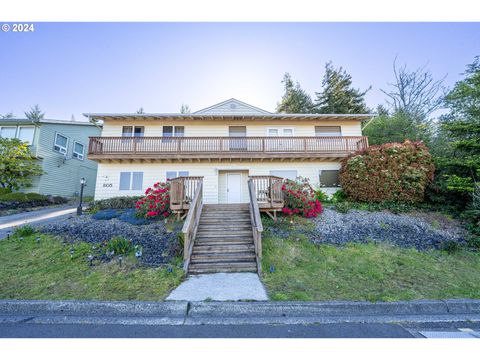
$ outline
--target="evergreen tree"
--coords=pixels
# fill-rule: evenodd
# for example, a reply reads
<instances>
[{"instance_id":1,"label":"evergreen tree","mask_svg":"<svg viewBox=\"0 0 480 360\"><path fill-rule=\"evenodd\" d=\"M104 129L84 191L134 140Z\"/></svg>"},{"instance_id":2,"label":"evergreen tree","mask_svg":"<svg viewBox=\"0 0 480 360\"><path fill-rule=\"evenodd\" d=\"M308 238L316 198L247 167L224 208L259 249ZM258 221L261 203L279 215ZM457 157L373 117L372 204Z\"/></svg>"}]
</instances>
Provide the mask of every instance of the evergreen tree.
<instances>
[{"instance_id":1,"label":"evergreen tree","mask_svg":"<svg viewBox=\"0 0 480 360\"><path fill-rule=\"evenodd\" d=\"M138 114L144 114L145 112L143 107L141 107L135 112Z\"/></svg>"},{"instance_id":2,"label":"evergreen tree","mask_svg":"<svg viewBox=\"0 0 480 360\"><path fill-rule=\"evenodd\" d=\"M277 104L277 113L291 113L303 114L312 112L313 104L311 99L309 95L303 90L298 82L294 83L289 73L285 73L282 82L284 85L284 93L281 102Z\"/></svg>"},{"instance_id":3,"label":"evergreen tree","mask_svg":"<svg viewBox=\"0 0 480 360\"><path fill-rule=\"evenodd\" d=\"M13 119L14 117L13 113L11 112L7 113L6 113L3 115L0 114L0 119Z\"/></svg>"},{"instance_id":4,"label":"evergreen tree","mask_svg":"<svg viewBox=\"0 0 480 360\"><path fill-rule=\"evenodd\" d=\"M316 97L314 106L316 113L327 114L356 114L369 112L364 99L365 95L371 88L371 86L363 92L352 87L352 77L342 67L335 69L332 62L328 62L325 67L325 72L322 84L322 91L315 93Z\"/></svg>"},{"instance_id":5,"label":"evergreen tree","mask_svg":"<svg viewBox=\"0 0 480 360\"><path fill-rule=\"evenodd\" d=\"M182 104L180 109L180 113L183 114L190 114L191 112L191 111L188 105L186 104Z\"/></svg>"},{"instance_id":6,"label":"evergreen tree","mask_svg":"<svg viewBox=\"0 0 480 360\"><path fill-rule=\"evenodd\" d=\"M39 120L44 119L44 117L45 113L42 112L38 104L37 104L32 107L31 106L30 111L24 113L28 120L29 119L34 121L38 121Z\"/></svg>"},{"instance_id":7,"label":"evergreen tree","mask_svg":"<svg viewBox=\"0 0 480 360\"><path fill-rule=\"evenodd\" d=\"M441 129L448 142L448 148L440 162L446 174L448 189L473 195L476 185L480 185L480 57L477 56L472 64L468 65L466 70L464 79L456 83L454 87L447 95L445 99L445 104L451 112L441 117Z\"/></svg>"}]
</instances>

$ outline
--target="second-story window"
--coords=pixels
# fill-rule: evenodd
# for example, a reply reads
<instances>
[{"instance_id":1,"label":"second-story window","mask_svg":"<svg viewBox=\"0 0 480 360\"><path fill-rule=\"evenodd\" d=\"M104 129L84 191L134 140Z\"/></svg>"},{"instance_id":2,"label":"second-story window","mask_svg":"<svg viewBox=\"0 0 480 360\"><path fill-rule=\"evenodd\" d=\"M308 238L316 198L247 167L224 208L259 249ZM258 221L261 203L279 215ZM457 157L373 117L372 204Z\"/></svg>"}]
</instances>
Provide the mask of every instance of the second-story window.
<instances>
[{"instance_id":1,"label":"second-story window","mask_svg":"<svg viewBox=\"0 0 480 360\"><path fill-rule=\"evenodd\" d=\"M142 126L123 126L122 129L122 137L143 137L144 135L144 127Z\"/></svg>"},{"instance_id":2,"label":"second-story window","mask_svg":"<svg viewBox=\"0 0 480 360\"><path fill-rule=\"evenodd\" d=\"M17 128L14 126L3 126L1 127L0 128L0 137L5 138L15 138Z\"/></svg>"},{"instance_id":3,"label":"second-story window","mask_svg":"<svg viewBox=\"0 0 480 360\"><path fill-rule=\"evenodd\" d=\"M342 136L341 127L339 126L315 126L315 136L320 137L338 136Z\"/></svg>"},{"instance_id":4,"label":"second-story window","mask_svg":"<svg viewBox=\"0 0 480 360\"><path fill-rule=\"evenodd\" d=\"M163 126L163 137L184 137L184 126Z\"/></svg>"},{"instance_id":5,"label":"second-story window","mask_svg":"<svg viewBox=\"0 0 480 360\"><path fill-rule=\"evenodd\" d=\"M33 142L34 136L34 127L32 126L27 127L23 126L20 126L18 130L18 136L17 134L18 139L22 141L23 142L27 142L30 146Z\"/></svg>"},{"instance_id":6,"label":"second-story window","mask_svg":"<svg viewBox=\"0 0 480 360\"><path fill-rule=\"evenodd\" d=\"M54 146L54 150L62 154L66 154L67 153L68 139L67 137L59 133L56 133L55 136Z\"/></svg>"},{"instance_id":7,"label":"second-story window","mask_svg":"<svg viewBox=\"0 0 480 360\"><path fill-rule=\"evenodd\" d=\"M79 160L83 160L84 158L84 145L80 143L75 141L74 144L72 157L76 158Z\"/></svg>"}]
</instances>

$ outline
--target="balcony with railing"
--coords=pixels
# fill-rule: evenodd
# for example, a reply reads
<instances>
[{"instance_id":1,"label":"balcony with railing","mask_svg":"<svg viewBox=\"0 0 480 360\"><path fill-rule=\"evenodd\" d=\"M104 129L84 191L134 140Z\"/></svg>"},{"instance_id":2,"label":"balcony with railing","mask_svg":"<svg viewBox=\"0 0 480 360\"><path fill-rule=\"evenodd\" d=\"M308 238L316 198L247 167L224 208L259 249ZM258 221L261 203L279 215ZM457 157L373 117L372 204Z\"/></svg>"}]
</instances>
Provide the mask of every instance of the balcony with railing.
<instances>
[{"instance_id":1,"label":"balcony with railing","mask_svg":"<svg viewBox=\"0 0 480 360\"><path fill-rule=\"evenodd\" d=\"M339 136L325 137L320 137L90 137L88 157L95 160L110 159L146 159L169 160L196 159L194 160L209 159L280 159L285 158L340 159L355 151L366 149L368 145L368 137L360 136Z\"/></svg>"}]
</instances>

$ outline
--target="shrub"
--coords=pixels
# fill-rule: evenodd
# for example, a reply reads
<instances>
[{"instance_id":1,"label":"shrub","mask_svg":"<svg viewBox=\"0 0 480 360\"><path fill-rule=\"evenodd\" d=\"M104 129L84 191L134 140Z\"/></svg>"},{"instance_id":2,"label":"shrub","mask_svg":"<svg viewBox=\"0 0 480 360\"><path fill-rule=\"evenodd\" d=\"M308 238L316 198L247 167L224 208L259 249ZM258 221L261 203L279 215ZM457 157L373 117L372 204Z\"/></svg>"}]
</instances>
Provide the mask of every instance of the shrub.
<instances>
[{"instance_id":1,"label":"shrub","mask_svg":"<svg viewBox=\"0 0 480 360\"><path fill-rule=\"evenodd\" d=\"M101 210L92 215L92 218L96 220L108 220L119 217L121 214L122 213L115 209L104 209L106 210Z\"/></svg>"},{"instance_id":2,"label":"shrub","mask_svg":"<svg viewBox=\"0 0 480 360\"><path fill-rule=\"evenodd\" d=\"M330 198L328 194L323 191L319 189L315 191L315 199L321 202L322 203L330 202Z\"/></svg>"},{"instance_id":3,"label":"shrub","mask_svg":"<svg viewBox=\"0 0 480 360\"><path fill-rule=\"evenodd\" d=\"M0 188L0 198L3 195L11 193L11 190L8 188Z\"/></svg>"},{"instance_id":4,"label":"shrub","mask_svg":"<svg viewBox=\"0 0 480 360\"><path fill-rule=\"evenodd\" d=\"M127 209L134 208L136 203L142 196L125 196L123 197L114 197L106 199L98 200L92 202L89 208L89 212L93 212L106 209Z\"/></svg>"},{"instance_id":5,"label":"shrub","mask_svg":"<svg viewBox=\"0 0 480 360\"><path fill-rule=\"evenodd\" d=\"M120 236L116 236L106 243L106 250L114 255L126 255L130 254L133 250L134 248L131 241L124 238L124 237Z\"/></svg>"},{"instance_id":6,"label":"shrub","mask_svg":"<svg viewBox=\"0 0 480 360\"><path fill-rule=\"evenodd\" d=\"M403 144L397 143L391 143L378 146L373 146L351 155L342 161L342 167L340 171L340 181L343 190L350 200L368 202L377 202L392 201L410 203L421 202L424 198L425 190L428 184L433 180L434 168L433 160L426 146L420 142L411 142L407 140Z\"/></svg>"},{"instance_id":7,"label":"shrub","mask_svg":"<svg viewBox=\"0 0 480 360\"><path fill-rule=\"evenodd\" d=\"M32 226L28 225L24 225L24 226L14 228L13 235L17 237L26 237L34 234L36 231Z\"/></svg>"},{"instance_id":8,"label":"shrub","mask_svg":"<svg viewBox=\"0 0 480 360\"><path fill-rule=\"evenodd\" d=\"M12 193L7 193L0 196L0 201L10 202L21 202L42 201L46 201L50 200L48 196L36 193L29 193L16 192Z\"/></svg>"},{"instance_id":9,"label":"shrub","mask_svg":"<svg viewBox=\"0 0 480 360\"><path fill-rule=\"evenodd\" d=\"M315 199L315 193L306 178L298 177L296 181L286 180L282 186L282 190L284 195L284 207L281 211L287 215L293 215L298 214L308 218L316 217L323 211L321 203L319 200Z\"/></svg>"},{"instance_id":10,"label":"shrub","mask_svg":"<svg viewBox=\"0 0 480 360\"><path fill-rule=\"evenodd\" d=\"M338 203L346 200L346 195L344 191L340 189L339 189L332 195L331 202L336 203Z\"/></svg>"},{"instance_id":11,"label":"shrub","mask_svg":"<svg viewBox=\"0 0 480 360\"><path fill-rule=\"evenodd\" d=\"M350 202L346 201L342 202L339 202L335 204L335 209L337 212L345 214L346 213L351 209L353 208L353 206Z\"/></svg>"},{"instance_id":12,"label":"shrub","mask_svg":"<svg viewBox=\"0 0 480 360\"><path fill-rule=\"evenodd\" d=\"M137 214L142 217L155 219L156 218L167 218L171 214L170 207L170 183L168 182L165 183L157 182L152 187L147 189L145 193L146 196L137 201L135 207L137 210Z\"/></svg>"}]
</instances>

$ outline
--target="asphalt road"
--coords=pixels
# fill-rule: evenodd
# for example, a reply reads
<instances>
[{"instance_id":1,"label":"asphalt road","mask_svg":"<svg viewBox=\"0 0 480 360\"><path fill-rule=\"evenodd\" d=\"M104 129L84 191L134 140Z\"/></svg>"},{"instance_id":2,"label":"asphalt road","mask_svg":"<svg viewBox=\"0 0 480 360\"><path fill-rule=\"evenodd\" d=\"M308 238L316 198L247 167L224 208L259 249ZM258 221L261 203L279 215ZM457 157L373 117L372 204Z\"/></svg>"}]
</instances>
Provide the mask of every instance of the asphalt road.
<instances>
[{"instance_id":1,"label":"asphalt road","mask_svg":"<svg viewBox=\"0 0 480 360\"><path fill-rule=\"evenodd\" d=\"M411 333L399 325L387 324L329 324L307 325L193 325L186 326L182 325L101 325L53 324L5 323L0 325L0 338L7 338L410 338L414 337Z\"/></svg>"},{"instance_id":2,"label":"asphalt road","mask_svg":"<svg viewBox=\"0 0 480 360\"><path fill-rule=\"evenodd\" d=\"M66 219L72 216L75 216L76 208L69 205L65 206L55 207L28 212L5 216L0 217L0 239L6 237L8 233L12 232L14 227L28 224L35 227L44 225Z\"/></svg>"}]
</instances>

